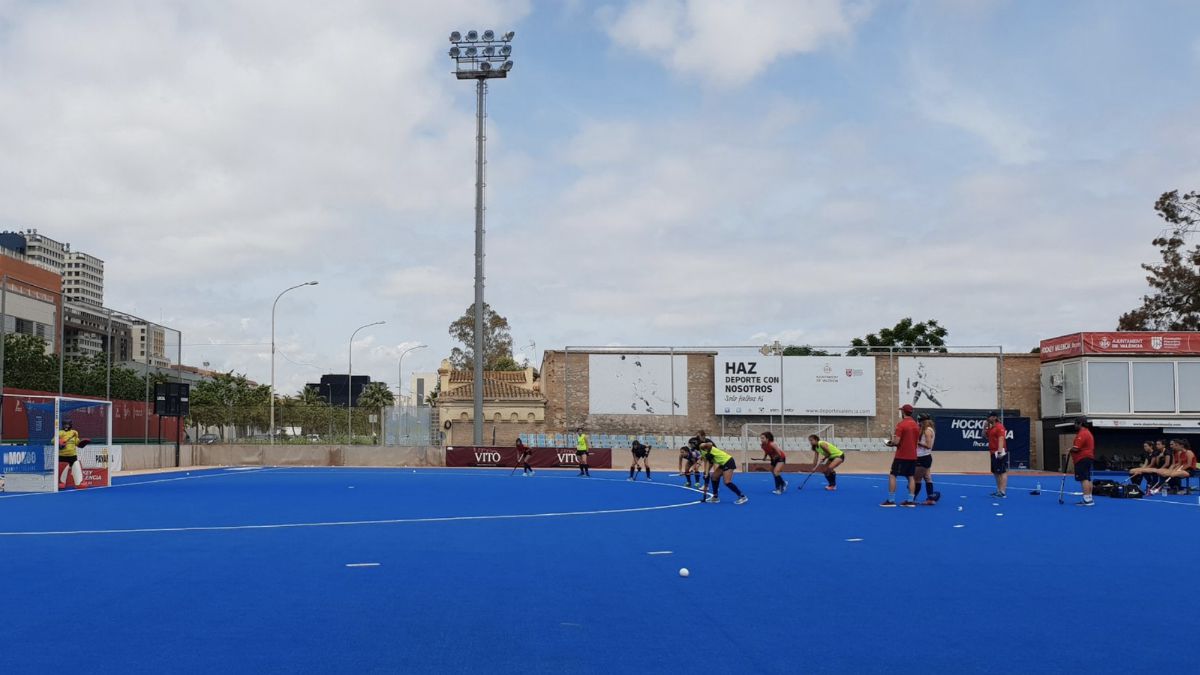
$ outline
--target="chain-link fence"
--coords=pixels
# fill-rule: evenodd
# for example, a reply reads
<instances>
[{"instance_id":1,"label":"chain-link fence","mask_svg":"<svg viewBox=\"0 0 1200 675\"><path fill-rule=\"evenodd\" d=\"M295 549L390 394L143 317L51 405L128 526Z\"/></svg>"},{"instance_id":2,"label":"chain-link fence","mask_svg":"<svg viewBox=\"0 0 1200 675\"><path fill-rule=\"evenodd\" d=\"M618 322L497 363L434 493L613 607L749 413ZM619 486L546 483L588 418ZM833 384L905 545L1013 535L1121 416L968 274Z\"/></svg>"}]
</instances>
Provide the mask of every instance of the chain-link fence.
<instances>
[{"instance_id":1,"label":"chain-link fence","mask_svg":"<svg viewBox=\"0 0 1200 675\"><path fill-rule=\"evenodd\" d=\"M409 406L377 408L356 407L352 409L337 406L292 404L285 401L275 405L276 429L274 443L279 444L350 444L412 446L427 446L432 444L432 408L425 406ZM264 404L250 406L192 405L187 421L187 435L191 442L203 444L240 444L269 443L270 407Z\"/></svg>"}]
</instances>

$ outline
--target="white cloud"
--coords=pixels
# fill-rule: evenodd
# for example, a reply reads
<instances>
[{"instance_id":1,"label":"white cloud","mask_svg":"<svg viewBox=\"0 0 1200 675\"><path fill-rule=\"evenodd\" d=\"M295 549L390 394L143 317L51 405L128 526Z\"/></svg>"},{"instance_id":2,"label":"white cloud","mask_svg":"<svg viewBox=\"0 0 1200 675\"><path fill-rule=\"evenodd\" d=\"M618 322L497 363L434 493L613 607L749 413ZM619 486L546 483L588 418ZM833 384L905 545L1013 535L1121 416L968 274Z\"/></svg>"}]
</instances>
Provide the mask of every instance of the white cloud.
<instances>
[{"instance_id":1,"label":"white cloud","mask_svg":"<svg viewBox=\"0 0 1200 675\"><path fill-rule=\"evenodd\" d=\"M792 55L814 52L832 43L848 39L857 24L869 14L868 4L843 0L634 0L607 22L608 33L617 44L652 55L676 72L709 78L722 85L737 85L751 80L774 62Z\"/></svg>"},{"instance_id":2,"label":"white cloud","mask_svg":"<svg viewBox=\"0 0 1200 675\"><path fill-rule=\"evenodd\" d=\"M978 138L1002 161L1017 164L1038 161L1046 157L1039 134L1009 105L999 95L989 96L978 84L954 80L944 71L921 58L915 57L911 68L914 84L911 94L917 110L929 119L958 128Z\"/></svg>"}]
</instances>

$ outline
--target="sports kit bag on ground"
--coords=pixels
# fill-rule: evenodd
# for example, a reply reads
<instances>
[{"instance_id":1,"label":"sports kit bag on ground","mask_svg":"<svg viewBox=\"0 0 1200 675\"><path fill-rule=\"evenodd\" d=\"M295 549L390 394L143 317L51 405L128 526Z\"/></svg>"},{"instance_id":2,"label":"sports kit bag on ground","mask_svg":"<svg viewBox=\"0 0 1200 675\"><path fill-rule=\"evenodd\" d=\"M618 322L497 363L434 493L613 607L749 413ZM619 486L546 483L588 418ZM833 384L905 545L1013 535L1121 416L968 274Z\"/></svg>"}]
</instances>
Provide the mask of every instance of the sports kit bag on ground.
<instances>
[{"instance_id":1,"label":"sports kit bag on ground","mask_svg":"<svg viewBox=\"0 0 1200 675\"><path fill-rule=\"evenodd\" d=\"M1123 485L1118 485L1115 493L1110 496L1118 498L1142 498L1144 495L1143 491L1136 485L1132 483L1128 483Z\"/></svg>"},{"instance_id":2,"label":"sports kit bag on ground","mask_svg":"<svg viewBox=\"0 0 1200 675\"><path fill-rule=\"evenodd\" d=\"M1098 496L1114 497L1120 486L1116 481L1104 479L1094 481L1093 490L1093 495Z\"/></svg>"}]
</instances>

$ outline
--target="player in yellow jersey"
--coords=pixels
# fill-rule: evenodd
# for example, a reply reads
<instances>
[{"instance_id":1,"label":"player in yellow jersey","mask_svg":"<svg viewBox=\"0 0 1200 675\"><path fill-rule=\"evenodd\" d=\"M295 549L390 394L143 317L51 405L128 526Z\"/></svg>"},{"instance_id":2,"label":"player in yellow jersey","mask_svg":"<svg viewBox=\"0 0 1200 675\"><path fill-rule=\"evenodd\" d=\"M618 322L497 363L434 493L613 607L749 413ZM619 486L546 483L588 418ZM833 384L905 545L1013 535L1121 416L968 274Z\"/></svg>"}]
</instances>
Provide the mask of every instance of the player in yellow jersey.
<instances>
[{"instance_id":1,"label":"player in yellow jersey","mask_svg":"<svg viewBox=\"0 0 1200 675\"><path fill-rule=\"evenodd\" d=\"M713 503L719 503L719 490L722 480L728 488L739 496L735 503L740 505L748 502L748 498L742 492L732 481L733 474L736 470L736 463L733 457L723 450L717 447L710 441L705 441L700 447L704 457L712 468L710 482L713 492L713 497L709 500Z\"/></svg>"},{"instance_id":2,"label":"player in yellow jersey","mask_svg":"<svg viewBox=\"0 0 1200 675\"><path fill-rule=\"evenodd\" d=\"M588 462L589 447L587 435L581 427L578 431L577 442L577 448L576 452L578 465L580 470L579 476L590 476L590 472Z\"/></svg>"},{"instance_id":3,"label":"player in yellow jersey","mask_svg":"<svg viewBox=\"0 0 1200 675\"><path fill-rule=\"evenodd\" d=\"M80 446L80 436L73 428L73 424L69 421L65 421L58 435L59 453L59 489L63 491L67 486L68 475L73 481L76 489L84 489L83 482L82 464L78 460L77 451Z\"/></svg>"},{"instance_id":4,"label":"player in yellow jersey","mask_svg":"<svg viewBox=\"0 0 1200 675\"><path fill-rule=\"evenodd\" d=\"M827 440L823 440L816 434L807 437L814 453L813 459L816 470L821 470L825 476L828 484L825 488L828 491L836 491L836 468L845 462L845 454L835 445Z\"/></svg>"}]
</instances>

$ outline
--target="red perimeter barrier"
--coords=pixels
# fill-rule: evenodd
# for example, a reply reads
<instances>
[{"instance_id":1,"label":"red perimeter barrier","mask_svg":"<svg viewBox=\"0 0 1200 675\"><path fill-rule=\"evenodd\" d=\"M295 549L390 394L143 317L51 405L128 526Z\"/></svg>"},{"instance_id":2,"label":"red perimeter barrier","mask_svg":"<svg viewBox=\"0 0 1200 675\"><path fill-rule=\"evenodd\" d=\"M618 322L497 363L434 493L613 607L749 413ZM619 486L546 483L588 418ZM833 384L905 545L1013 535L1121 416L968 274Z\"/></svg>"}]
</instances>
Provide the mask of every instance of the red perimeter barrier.
<instances>
[{"instance_id":1,"label":"red perimeter barrier","mask_svg":"<svg viewBox=\"0 0 1200 675\"><path fill-rule=\"evenodd\" d=\"M487 466L514 467L519 456L515 447L489 447L456 446L446 448L446 467L483 467ZM530 466L536 468L573 467L578 465L575 448L530 448L533 454L529 461ZM589 449L588 462L591 468L612 468L612 450L607 448L599 449Z\"/></svg>"}]
</instances>

